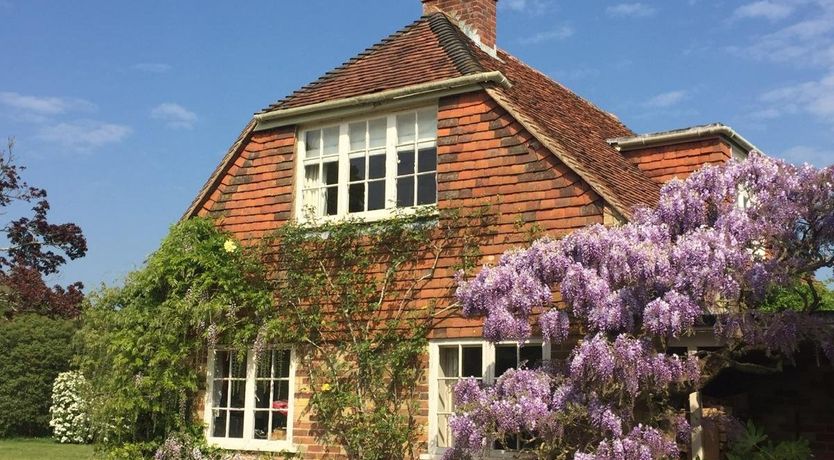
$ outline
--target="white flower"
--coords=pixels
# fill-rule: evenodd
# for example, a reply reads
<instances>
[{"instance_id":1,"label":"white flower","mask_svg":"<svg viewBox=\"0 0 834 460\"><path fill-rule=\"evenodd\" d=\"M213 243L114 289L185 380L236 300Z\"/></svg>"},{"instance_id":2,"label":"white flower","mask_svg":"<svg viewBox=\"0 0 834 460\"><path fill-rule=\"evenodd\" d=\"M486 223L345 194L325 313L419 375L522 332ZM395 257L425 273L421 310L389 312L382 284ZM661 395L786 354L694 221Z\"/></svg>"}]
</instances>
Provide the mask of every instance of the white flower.
<instances>
[{"instance_id":1,"label":"white flower","mask_svg":"<svg viewBox=\"0 0 834 460\"><path fill-rule=\"evenodd\" d=\"M224 248L227 253L234 253L238 248L237 244L232 240L230 239L224 243Z\"/></svg>"}]
</instances>

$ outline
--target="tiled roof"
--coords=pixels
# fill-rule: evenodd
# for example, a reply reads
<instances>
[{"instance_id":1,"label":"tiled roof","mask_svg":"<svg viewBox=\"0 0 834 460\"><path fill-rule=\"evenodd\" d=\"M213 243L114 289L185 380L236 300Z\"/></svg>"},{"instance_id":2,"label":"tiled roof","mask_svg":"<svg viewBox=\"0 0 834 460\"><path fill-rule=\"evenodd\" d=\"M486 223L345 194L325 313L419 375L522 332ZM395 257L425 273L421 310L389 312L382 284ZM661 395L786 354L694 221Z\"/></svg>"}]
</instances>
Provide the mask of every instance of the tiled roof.
<instances>
[{"instance_id":1,"label":"tiled roof","mask_svg":"<svg viewBox=\"0 0 834 460\"><path fill-rule=\"evenodd\" d=\"M265 109L261 113L293 108L485 72L500 71L513 85L509 88L488 86L488 93L531 132L540 142L591 185L610 204L627 218L635 206L657 203L660 187L607 143L607 139L634 135L631 131L615 117L581 98L568 89L503 51L495 57L484 52L442 13L434 13L421 18L311 83Z\"/></svg>"},{"instance_id":2,"label":"tiled roof","mask_svg":"<svg viewBox=\"0 0 834 460\"><path fill-rule=\"evenodd\" d=\"M606 140L613 137L630 136L634 133L617 119L543 74L533 69L507 53L499 50L497 59L486 54L475 46L470 47L486 70L499 70L513 83L511 88L493 88L488 90L498 102L502 104L555 154L587 181L613 206L627 217L631 217L631 212L636 206L656 204L659 197L659 186L609 144Z\"/></svg>"},{"instance_id":3,"label":"tiled roof","mask_svg":"<svg viewBox=\"0 0 834 460\"><path fill-rule=\"evenodd\" d=\"M443 14L438 13L423 17L401 30L396 32L320 78L296 91L284 99L266 108L262 112L300 107L336 99L341 99L424 83L449 79L482 71L464 43L465 37Z\"/></svg>"}]
</instances>

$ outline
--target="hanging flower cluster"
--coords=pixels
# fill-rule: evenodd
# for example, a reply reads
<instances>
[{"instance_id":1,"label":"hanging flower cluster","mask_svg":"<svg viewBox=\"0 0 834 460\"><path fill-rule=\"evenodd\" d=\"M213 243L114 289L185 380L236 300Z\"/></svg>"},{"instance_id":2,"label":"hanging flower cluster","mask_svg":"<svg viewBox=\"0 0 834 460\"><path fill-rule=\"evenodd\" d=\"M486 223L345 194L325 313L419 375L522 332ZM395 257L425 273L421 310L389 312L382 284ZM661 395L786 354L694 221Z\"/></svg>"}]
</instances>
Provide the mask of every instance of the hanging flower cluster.
<instances>
[{"instance_id":1,"label":"hanging flower cluster","mask_svg":"<svg viewBox=\"0 0 834 460\"><path fill-rule=\"evenodd\" d=\"M706 167L684 181L674 180L663 187L657 208L636 210L634 220L620 227L591 226L559 240L543 238L529 248L505 254L497 266L484 268L472 281L459 280L457 295L466 316L484 316L484 336L491 341L526 340L532 333L531 319L537 317L543 338L557 343L566 341L572 323L588 333L574 349L563 372L520 371L498 380L496 387L479 389L473 382L460 383L458 399L463 410L451 423L458 447L447 458L460 458L486 446L491 437L537 430L539 440L562 436L558 413L570 405L581 408L587 423L599 432L572 445L576 460L649 459L675 456L674 433L639 423L635 409L649 392L663 392L672 385L696 384L699 372L697 360L666 355L661 344L691 332L705 315L715 315L718 336L783 353L792 353L802 339L815 339L834 360L834 347L829 329L821 327L811 316L789 312L765 315L754 312L770 289L790 281L810 277L818 268L834 266L834 168L797 167L753 152L746 161ZM559 290L564 304L553 304L553 289Z\"/></svg>"}]
</instances>

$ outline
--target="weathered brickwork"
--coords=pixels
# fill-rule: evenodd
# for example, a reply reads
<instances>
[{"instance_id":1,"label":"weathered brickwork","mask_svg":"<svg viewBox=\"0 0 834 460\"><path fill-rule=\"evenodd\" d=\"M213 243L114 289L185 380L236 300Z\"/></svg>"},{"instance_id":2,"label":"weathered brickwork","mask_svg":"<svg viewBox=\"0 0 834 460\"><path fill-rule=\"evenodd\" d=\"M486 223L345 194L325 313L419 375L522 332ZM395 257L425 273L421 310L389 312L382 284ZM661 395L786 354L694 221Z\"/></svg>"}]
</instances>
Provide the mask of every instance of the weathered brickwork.
<instances>
[{"instance_id":1,"label":"weathered brickwork","mask_svg":"<svg viewBox=\"0 0 834 460\"><path fill-rule=\"evenodd\" d=\"M633 150L622 153L648 176L659 183L664 183L676 177L683 179L705 164L714 164L726 162L732 157L732 148L726 140L720 137L714 137L688 142Z\"/></svg>"}]
</instances>

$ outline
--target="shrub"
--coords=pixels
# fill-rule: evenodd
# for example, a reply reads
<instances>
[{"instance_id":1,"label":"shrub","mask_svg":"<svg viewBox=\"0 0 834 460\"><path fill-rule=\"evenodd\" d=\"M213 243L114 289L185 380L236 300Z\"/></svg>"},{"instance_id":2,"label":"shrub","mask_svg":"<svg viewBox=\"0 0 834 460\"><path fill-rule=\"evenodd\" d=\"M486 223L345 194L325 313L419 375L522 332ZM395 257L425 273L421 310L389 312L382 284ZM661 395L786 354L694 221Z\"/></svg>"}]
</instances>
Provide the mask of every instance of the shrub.
<instances>
[{"instance_id":1,"label":"shrub","mask_svg":"<svg viewBox=\"0 0 834 460\"><path fill-rule=\"evenodd\" d=\"M812 458L812 454L808 440L802 439L778 442L769 441L768 437L762 429L754 425L752 421L748 421L746 430L732 445L727 455L727 460L803 460Z\"/></svg>"},{"instance_id":2,"label":"shrub","mask_svg":"<svg viewBox=\"0 0 834 460\"><path fill-rule=\"evenodd\" d=\"M43 436L49 434L49 411L53 382L59 373L68 370L72 352L71 342L76 328L76 322L68 320L55 319L33 314L25 314L8 321L0 320L0 399L0 437L17 436Z\"/></svg>"},{"instance_id":3,"label":"shrub","mask_svg":"<svg viewBox=\"0 0 834 460\"><path fill-rule=\"evenodd\" d=\"M53 385L50 425L53 429L53 436L59 443L85 443L91 440L90 420L86 401L84 395L87 390L87 381L79 371L70 371L59 374Z\"/></svg>"}]
</instances>

